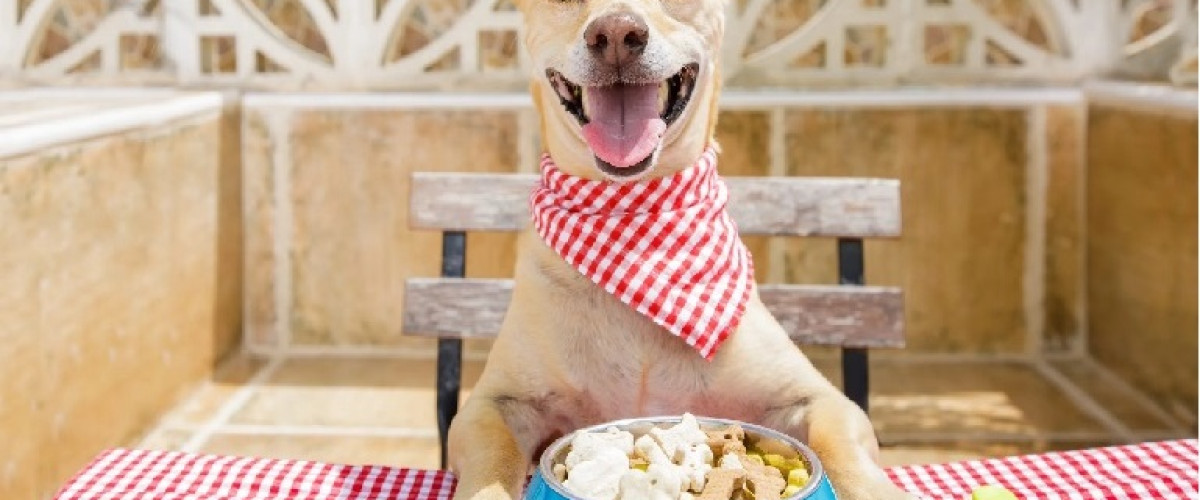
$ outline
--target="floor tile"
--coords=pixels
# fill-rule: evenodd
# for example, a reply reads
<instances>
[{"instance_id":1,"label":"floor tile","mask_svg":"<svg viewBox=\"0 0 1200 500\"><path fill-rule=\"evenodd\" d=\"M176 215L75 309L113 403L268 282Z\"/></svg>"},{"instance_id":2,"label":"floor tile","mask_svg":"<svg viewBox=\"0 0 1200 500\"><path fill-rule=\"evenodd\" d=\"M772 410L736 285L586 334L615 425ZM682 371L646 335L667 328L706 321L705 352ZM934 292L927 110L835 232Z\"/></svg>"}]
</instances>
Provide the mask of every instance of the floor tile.
<instances>
[{"instance_id":1,"label":"floor tile","mask_svg":"<svg viewBox=\"0 0 1200 500\"><path fill-rule=\"evenodd\" d=\"M872 419L884 442L890 439L918 440L923 436L974 436L986 440L986 436L1042 438L1059 433L1105 433L1106 429L1069 402L1060 391L1024 363L930 362L872 362L870 407Z\"/></svg>"},{"instance_id":2,"label":"floor tile","mask_svg":"<svg viewBox=\"0 0 1200 500\"><path fill-rule=\"evenodd\" d=\"M212 419L233 394L237 392L267 364L264 359L244 354L236 354L221 365L214 373L211 379L202 384L193 394L165 415L161 421L161 426L178 427L194 427L203 425Z\"/></svg>"},{"instance_id":3,"label":"floor tile","mask_svg":"<svg viewBox=\"0 0 1200 500\"><path fill-rule=\"evenodd\" d=\"M1127 384L1114 380L1114 375L1105 372L1093 361L1084 359L1052 361L1050 365L1083 391L1133 432L1157 432L1164 433L1177 432L1182 436L1195 435L1185 431L1187 423L1194 426L1194 422L1182 423L1164 420L1159 413L1149 409L1143 401L1149 402L1149 398L1139 393Z\"/></svg>"},{"instance_id":4,"label":"floor tile","mask_svg":"<svg viewBox=\"0 0 1200 500\"><path fill-rule=\"evenodd\" d=\"M288 360L261 387L256 388L250 399L229 421L235 424L332 426L351 427L431 428L436 426L434 386L437 364L431 360L360 358L303 358ZM477 378L482 364L465 362L463 378L465 387L471 386Z\"/></svg>"},{"instance_id":5,"label":"floor tile","mask_svg":"<svg viewBox=\"0 0 1200 500\"><path fill-rule=\"evenodd\" d=\"M187 442L191 439L194 434L191 430L168 428L160 428L153 431L133 445L139 449L169 451L180 451Z\"/></svg>"},{"instance_id":6,"label":"floor tile","mask_svg":"<svg viewBox=\"0 0 1200 500\"><path fill-rule=\"evenodd\" d=\"M201 447L203 452L314 460L352 464L361 463L436 468L439 452L435 436L434 385L436 363L432 360L366 358L298 358L285 361L231 418L230 424ZM1025 362L927 361L881 356L871 359L871 416L883 443L882 460L885 466L953 461L1099 446L1120 442L1090 416L1074 406L1057 387ZM240 359L222 368L216 379L171 413L171 418L141 442L143 448L178 449L199 425L210 420L233 393L264 365L260 360ZM1087 363L1055 362L1056 368L1134 430L1160 430L1164 424L1094 373ZM835 351L812 350L812 363L836 384L841 385L840 360ZM464 398L483 369L480 361L467 361L464 366ZM418 437L406 437L408 431L418 432Z\"/></svg>"},{"instance_id":7,"label":"floor tile","mask_svg":"<svg viewBox=\"0 0 1200 500\"><path fill-rule=\"evenodd\" d=\"M307 460L338 464L357 465L368 464L433 469L439 466L438 442L434 439L363 436L264 435L216 434L202 447L201 452L224 455L261 457L282 459Z\"/></svg>"}]
</instances>

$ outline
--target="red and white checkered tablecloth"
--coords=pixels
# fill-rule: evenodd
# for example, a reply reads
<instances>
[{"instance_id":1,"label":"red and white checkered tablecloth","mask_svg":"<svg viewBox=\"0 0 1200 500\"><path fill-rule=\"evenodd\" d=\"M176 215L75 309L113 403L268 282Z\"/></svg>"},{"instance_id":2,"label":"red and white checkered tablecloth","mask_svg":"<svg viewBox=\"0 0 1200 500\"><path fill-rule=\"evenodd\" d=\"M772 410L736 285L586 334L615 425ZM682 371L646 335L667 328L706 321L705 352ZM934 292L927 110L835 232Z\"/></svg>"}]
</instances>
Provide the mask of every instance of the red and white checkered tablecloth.
<instances>
[{"instance_id":1,"label":"red and white checkered tablecloth","mask_svg":"<svg viewBox=\"0 0 1200 500\"><path fill-rule=\"evenodd\" d=\"M57 493L57 500L449 500L456 484L452 475L443 472L376 466L344 466L301 461L245 458L170 452L117 449L103 453ZM1197 478L1199 451L1197 439L1138 443L1132 445L941 464L898 467L887 470L893 481L907 490L927 498L959 500L980 484L1004 485L1022 499L1200 499Z\"/></svg>"},{"instance_id":2,"label":"red and white checkered tablecloth","mask_svg":"<svg viewBox=\"0 0 1200 500\"><path fill-rule=\"evenodd\" d=\"M1153 442L1121 446L939 464L897 467L887 471L893 481L906 490L932 499L961 499L978 486L992 484L1004 486L1021 499L1084 499L1107 500L1130 499L1198 499L1198 465L1200 458L1197 439Z\"/></svg>"}]
</instances>

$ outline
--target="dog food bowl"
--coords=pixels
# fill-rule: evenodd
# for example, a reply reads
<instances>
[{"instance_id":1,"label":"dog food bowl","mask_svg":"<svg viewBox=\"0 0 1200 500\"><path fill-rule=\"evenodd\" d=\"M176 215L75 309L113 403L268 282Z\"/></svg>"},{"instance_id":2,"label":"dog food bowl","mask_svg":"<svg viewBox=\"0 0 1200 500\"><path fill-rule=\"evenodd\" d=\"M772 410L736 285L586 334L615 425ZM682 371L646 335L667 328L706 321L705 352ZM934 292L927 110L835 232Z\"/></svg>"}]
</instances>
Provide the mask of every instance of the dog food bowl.
<instances>
[{"instance_id":1,"label":"dog food bowl","mask_svg":"<svg viewBox=\"0 0 1200 500\"><path fill-rule=\"evenodd\" d=\"M583 432L601 432L611 427L631 432L636 436L648 433L652 427L672 426L680 422L683 417L653 417L621 420L580 429L555 440L541 456L524 496L524 500L587 500L570 494L556 479L553 473L553 464L564 460L574 433ZM783 500L836 500L836 495L815 453L809 448L795 439L782 433L759 426L738 421L695 417L702 430L719 430L731 425L740 425L748 438L773 440L797 451L800 457L807 463L811 478L802 489Z\"/></svg>"}]
</instances>

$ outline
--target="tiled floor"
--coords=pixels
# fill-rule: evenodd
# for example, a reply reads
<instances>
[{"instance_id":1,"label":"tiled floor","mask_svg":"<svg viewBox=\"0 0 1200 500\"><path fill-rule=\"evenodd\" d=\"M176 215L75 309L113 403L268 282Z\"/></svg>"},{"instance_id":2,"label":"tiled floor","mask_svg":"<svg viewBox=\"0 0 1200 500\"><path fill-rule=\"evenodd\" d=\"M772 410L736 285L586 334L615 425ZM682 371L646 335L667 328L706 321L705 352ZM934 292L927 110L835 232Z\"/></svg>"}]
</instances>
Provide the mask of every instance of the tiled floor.
<instances>
[{"instance_id":1,"label":"tiled floor","mask_svg":"<svg viewBox=\"0 0 1200 500\"><path fill-rule=\"evenodd\" d=\"M436 468L438 459L433 394L434 362L422 359L338 356L263 360L242 356L227 362L214 378L163 418L135 447L314 460L352 464L378 464ZM1149 400L1088 360L1037 361L988 361L906 356L872 360L872 416L885 447L883 458L887 465L935 462L1195 435L1195 421L1181 422L1153 406ZM836 383L840 383L835 359L815 358L816 362ZM482 365L471 361L465 366L464 385L469 388Z\"/></svg>"}]
</instances>

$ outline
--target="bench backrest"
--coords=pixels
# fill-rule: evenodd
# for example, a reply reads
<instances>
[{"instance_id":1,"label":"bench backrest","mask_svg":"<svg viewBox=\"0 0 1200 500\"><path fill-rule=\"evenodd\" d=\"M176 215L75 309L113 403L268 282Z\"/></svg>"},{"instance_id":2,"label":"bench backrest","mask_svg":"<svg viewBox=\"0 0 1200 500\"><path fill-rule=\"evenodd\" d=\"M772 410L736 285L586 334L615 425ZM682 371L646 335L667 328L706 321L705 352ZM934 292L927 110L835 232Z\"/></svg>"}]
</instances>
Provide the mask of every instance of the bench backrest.
<instances>
[{"instance_id":1,"label":"bench backrest","mask_svg":"<svg viewBox=\"0 0 1200 500\"><path fill-rule=\"evenodd\" d=\"M876 179L816 178L736 178L725 178L730 190L729 210L741 234L838 238L838 283L853 286L759 285L759 296L788 333L798 343L842 346L843 391L866 411L868 388L868 348L904 346L902 292L897 288L863 286L863 239L898 237L901 230L899 181ZM416 173L410 185L410 228L442 231L442 278L413 278L406 281L403 314L404 334L438 337L436 399L442 467L446 466L446 442L450 424L458 409L461 380L462 338L490 338L498 334L511 297L512 280L464 278L466 235L468 231L518 231L530 225L528 200L538 178L534 175L515 174Z\"/></svg>"},{"instance_id":2,"label":"bench backrest","mask_svg":"<svg viewBox=\"0 0 1200 500\"><path fill-rule=\"evenodd\" d=\"M861 238L896 237L900 235L901 223L899 182L894 180L861 178L724 177L730 196L728 208L741 233L747 235L814 236ZM530 221L528 200L538 176L526 174L414 173L410 186L410 227L416 229L453 230L515 231L526 227Z\"/></svg>"},{"instance_id":3,"label":"bench backrest","mask_svg":"<svg viewBox=\"0 0 1200 500\"><path fill-rule=\"evenodd\" d=\"M879 179L726 177L730 192L729 210L742 235L804 236L849 239L897 237L900 233L899 182ZM796 342L851 347L899 347L903 345L902 292L895 288L765 284L758 287L762 300ZM517 231L530 224L528 198L537 179L535 175L511 174L414 173L410 196L410 228L446 231ZM445 338L486 338L496 336L508 305L512 284L510 280L450 278L413 278L406 282L403 321L404 334Z\"/></svg>"}]
</instances>

